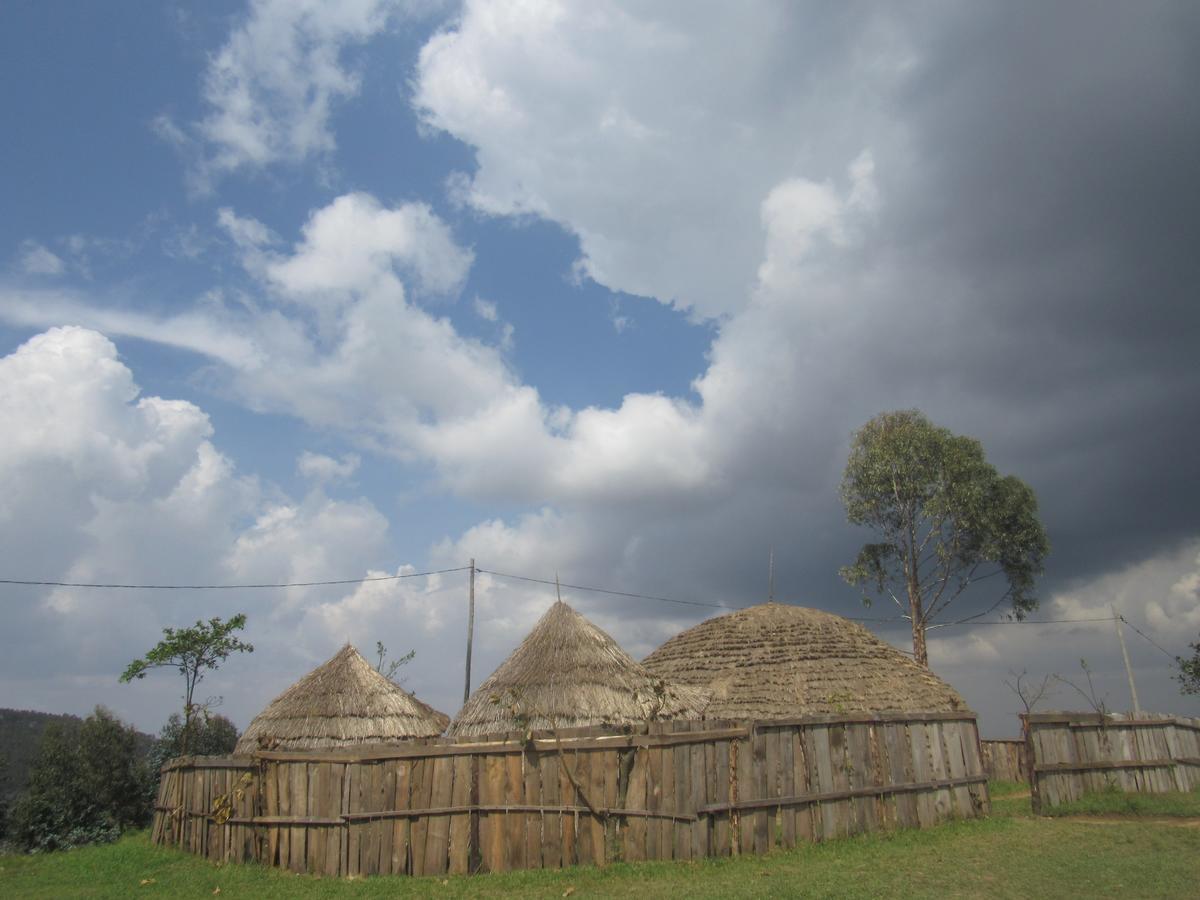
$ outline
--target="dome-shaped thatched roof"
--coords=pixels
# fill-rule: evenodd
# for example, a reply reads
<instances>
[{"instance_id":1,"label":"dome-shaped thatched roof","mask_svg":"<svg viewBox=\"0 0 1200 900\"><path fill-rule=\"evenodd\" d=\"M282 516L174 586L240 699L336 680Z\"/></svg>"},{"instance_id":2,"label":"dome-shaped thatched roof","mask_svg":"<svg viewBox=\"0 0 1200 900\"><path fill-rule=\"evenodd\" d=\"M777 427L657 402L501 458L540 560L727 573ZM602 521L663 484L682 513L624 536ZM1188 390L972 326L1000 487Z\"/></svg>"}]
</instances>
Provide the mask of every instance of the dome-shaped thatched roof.
<instances>
[{"instance_id":1,"label":"dome-shaped thatched roof","mask_svg":"<svg viewBox=\"0 0 1200 900\"><path fill-rule=\"evenodd\" d=\"M622 650L610 636L560 600L549 609L521 644L470 697L446 733L453 736L488 734L515 730L561 728L641 722L651 719L699 719L707 698L703 691L673 684L653 675Z\"/></svg>"},{"instance_id":2,"label":"dome-shaped thatched roof","mask_svg":"<svg viewBox=\"0 0 1200 900\"><path fill-rule=\"evenodd\" d=\"M959 694L945 682L856 623L825 611L770 602L704 621L667 641L643 661L649 671L679 683L711 690L707 718L768 719L814 714L899 711L952 711L968 709Z\"/></svg>"},{"instance_id":3,"label":"dome-shaped thatched roof","mask_svg":"<svg viewBox=\"0 0 1200 900\"><path fill-rule=\"evenodd\" d=\"M450 718L415 698L382 675L349 643L328 661L310 672L273 700L251 723L236 745L235 754L248 754L262 748L283 750L326 749L365 744L389 744L409 738L440 735Z\"/></svg>"}]
</instances>

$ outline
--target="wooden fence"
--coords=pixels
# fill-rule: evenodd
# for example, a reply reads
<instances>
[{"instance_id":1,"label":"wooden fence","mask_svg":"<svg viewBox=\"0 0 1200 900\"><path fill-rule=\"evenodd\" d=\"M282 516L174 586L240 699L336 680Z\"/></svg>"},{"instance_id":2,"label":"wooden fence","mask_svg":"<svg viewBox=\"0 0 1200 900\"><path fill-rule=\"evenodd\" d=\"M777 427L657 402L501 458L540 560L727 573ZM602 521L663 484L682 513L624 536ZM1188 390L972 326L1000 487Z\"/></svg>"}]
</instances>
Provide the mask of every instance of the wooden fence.
<instances>
[{"instance_id":1,"label":"wooden fence","mask_svg":"<svg viewBox=\"0 0 1200 900\"><path fill-rule=\"evenodd\" d=\"M1031 794L1034 812L1078 799L1086 792L1104 790L1112 786L1127 792L1148 793L1189 790L1200 783L1200 719L1143 713L1137 719L1115 715L1103 716L1093 713L1037 713L1022 717L1029 757L1032 763Z\"/></svg>"},{"instance_id":2,"label":"wooden fence","mask_svg":"<svg viewBox=\"0 0 1200 900\"><path fill-rule=\"evenodd\" d=\"M588 728L465 739L435 738L398 746L323 752L260 752L252 758L183 757L164 765L151 839L221 861L254 861L327 876L386 874L431 875L607 863L614 860L683 859L753 853L866 831L924 825L987 813L989 804L974 715L958 713L864 717L809 717L789 721L651 723L625 729Z\"/></svg>"},{"instance_id":3,"label":"wooden fence","mask_svg":"<svg viewBox=\"0 0 1200 900\"><path fill-rule=\"evenodd\" d=\"M1000 780L1012 782L1027 782L1026 768L1027 764L1026 742L1020 739L1006 739L1004 740L980 740L984 772L990 780Z\"/></svg>"}]
</instances>

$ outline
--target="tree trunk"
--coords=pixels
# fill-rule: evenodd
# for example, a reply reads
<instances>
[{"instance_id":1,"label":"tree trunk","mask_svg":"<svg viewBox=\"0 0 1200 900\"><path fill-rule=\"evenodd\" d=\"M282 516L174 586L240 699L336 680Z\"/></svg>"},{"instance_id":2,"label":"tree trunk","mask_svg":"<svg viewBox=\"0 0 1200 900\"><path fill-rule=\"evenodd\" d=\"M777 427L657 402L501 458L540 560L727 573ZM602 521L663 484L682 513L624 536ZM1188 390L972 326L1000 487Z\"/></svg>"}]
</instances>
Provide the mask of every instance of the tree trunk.
<instances>
[{"instance_id":1,"label":"tree trunk","mask_svg":"<svg viewBox=\"0 0 1200 900\"><path fill-rule=\"evenodd\" d=\"M916 585L910 582L909 589L910 614L912 622L913 648L915 661L928 669L928 661L925 628L922 617L922 607L920 595Z\"/></svg>"}]
</instances>

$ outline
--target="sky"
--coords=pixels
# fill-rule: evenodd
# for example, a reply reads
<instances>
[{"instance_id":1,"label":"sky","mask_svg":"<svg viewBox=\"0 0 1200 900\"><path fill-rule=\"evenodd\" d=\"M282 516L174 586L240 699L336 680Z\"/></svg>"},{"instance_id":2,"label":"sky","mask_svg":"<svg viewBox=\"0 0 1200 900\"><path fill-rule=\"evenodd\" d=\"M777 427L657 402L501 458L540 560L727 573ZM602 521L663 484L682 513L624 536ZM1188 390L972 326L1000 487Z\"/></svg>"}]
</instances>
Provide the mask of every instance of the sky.
<instances>
[{"instance_id":1,"label":"sky","mask_svg":"<svg viewBox=\"0 0 1200 900\"><path fill-rule=\"evenodd\" d=\"M312 587L186 591L0 585L0 706L86 714L98 702L151 732L179 705L180 678L167 670L126 686L116 676L170 627L245 611L255 653L231 658L199 688L241 727L276 694L349 640L371 656L376 642L414 655L404 686L451 715L462 702L468 560L479 565L473 684L487 677L552 602L555 589L499 572L682 602L565 589L565 598L637 657L710 614L766 600L772 553L777 599L855 617L902 650L911 639L890 600L869 606L836 573L872 535L847 524L837 490L854 430L881 411L917 407L939 425L980 439L993 465L1033 486L1053 549L1038 587L1040 624L1006 625L998 614L930 632L930 663L978 712L985 737L1017 734L1011 672L1056 673L1084 686L1083 659L1110 709L1131 707L1111 614L1121 614L1142 708L1195 715L1200 708L1172 679L1172 657L1200 638L1199 307L1200 10L1191 2L718 3L257 0L198 4L4 3L0 21L0 579L163 585L346 582ZM992 600L984 589L957 600L948 621L983 612ZM1073 688L1059 682L1049 707L1087 708Z\"/></svg>"}]
</instances>

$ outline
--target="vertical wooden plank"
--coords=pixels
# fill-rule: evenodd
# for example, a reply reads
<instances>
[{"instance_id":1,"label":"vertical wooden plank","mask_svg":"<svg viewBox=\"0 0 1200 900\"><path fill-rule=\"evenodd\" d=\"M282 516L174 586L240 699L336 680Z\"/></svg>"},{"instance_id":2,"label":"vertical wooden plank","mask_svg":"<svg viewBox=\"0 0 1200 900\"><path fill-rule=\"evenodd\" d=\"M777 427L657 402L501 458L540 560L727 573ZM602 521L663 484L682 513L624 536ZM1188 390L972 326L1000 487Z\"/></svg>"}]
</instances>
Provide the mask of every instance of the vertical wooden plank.
<instances>
[{"instance_id":1,"label":"vertical wooden plank","mask_svg":"<svg viewBox=\"0 0 1200 900\"><path fill-rule=\"evenodd\" d=\"M533 813L525 815L525 868L542 868L543 838L546 815L541 813ZM541 787L540 753L531 750L524 758L524 803L532 805L544 805Z\"/></svg>"},{"instance_id":2,"label":"vertical wooden plank","mask_svg":"<svg viewBox=\"0 0 1200 900\"><path fill-rule=\"evenodd\" d=\"M934 776L929 767L927 723L913 722L906 725L909 735L913 779L918 782L931 781ZM917 820L920 827L927 827L935 823L937 819L935 804L932 792L925 790L916 794Z\"/></svg>"},{"instance_id":3,"label":"vertical wooden plank","mask_svg":"<svg viewBox=\"0 0 1200 900\"><path fill-rule=\"evenodd\" d=\"M945 780L948 775L946 761L944 757L942 737L941 732L943 723L935 722L928 722L925 727L927 735L927 750L929 761L929 768L932 780ZM953 803L950 789L937 789L934 795L934 800L937 822L945 821L951 817Z\"/></svg>"},{"instance_id":4,"label":"vertical wooden plank","mask_svg":"<svg viewBox=\"0 0 1200 900\"><path fill-rule=\"evenodd\" d=\"M794 797L800 793L795 783L795 759L794 726L786 726L779 729L778 738L780 746L779 768L779 789L781 797ZM782 846L787 850L796 847L796 822L798 806L790 805L780 810L780 837Z\"/></svg>"},{"instance_id":5,"label":"vertical wooden plank","mask_svg":"<svg viewBox=\"0 0 1200 900\"><path fill-rule=\"evenodd\" d=\"M632 757L627 784L623 785L624 793L622 807L626 809L641 810L648 810L647 795L647 748L635 748L630 751ZM626 861L640 861L647 858L647 819L635 816L626 818L623 824L623 841L622 858Z\"/></svg>"},{"instance_id":6,"label":"vertical wooden plank","mask_svg":"<svg viewBox=\"0 0 1200 900\"><path fill-rule=\"evenodd\" d=\"M662 751L660 747L649 746L644 750L646 767L646 808L656 813L662 809ZM663 858L661 840L662 830L659 819L651 818L646 820L645 859L654 860ZM650 734L657 733L651 730Z\"/></svg>"},{"instance_id":7,"label":"vertical wooden plank","mask_svg":"<svg viewBox=\"0 0 1200 900\"><path fill-rule=\"evenodd\" d=\"M543 820L543 841L541 854L543 868L559 868L563 866L562 833L564 816L560 813L547 813ZM554 752L548 752L541 755L539 762L539 769L542 803L550 807L562 805L560 797L560 783L561 775L558 754Z\"/></svg>"},{"instance_id":8,"label":"vertical wooden plank","mask_svg":"<svg viewBox=\"0 0 1200 900\"><path fill-rule=\"evenodd\" d=\"M675 783L675 748L670 746L660 748L662 764L661 777L661 812L676 812ZM675 828L673 819L659 819L659 859L677 859L678 850L675 840Z\"/></svg>"},{"instance_id":9,"label":"vertical wooden plank","mask_svg":"<svg viewBox=\"0 0 1200 900\"><path fill-rule=\"evenodd\" d=\"M374 804L377 812L387 812L395 809L395 801L398 760L384 760L374 765L378 775L374 781ZM374 841L377 845L374 855L376 870L379 874L392 874L394 831L398 822L394 817L376 819L373 823Z\"/></svg>"},{"instance_id":10,"label":"vertical wooden plank","mask_svg":"<svg viewBox=\"0 0 1200 900\"><path fill-rule=\"evenodd\" d=\"M713 779L708 802L715 804L725 802L731 802L729 777L731 740L725 739L713 743ZM730 824L731 814L727 812L720 812L708 817L710 824L710 853L714 856L730 856L732 852L732 845Z\"/></svg>"},{"instance_id":11,"label":"vertical wooden plank","mask_svg":"<svg viewBox=\"0 0 1200 900\"><path fill-rule=\"evenodd\" d=\"M304 816L308 810L307 789L307 765L303 763L290 763L289 767L290 771L289 785L291 793L291 806L294 816ZM292 828L289 866L293 871L306 872L307 830L304 826L295 826Z\"/></svg>"},{"instance_id":12,"label":"vertical wooden plank","mask_svg":"<svg viewBox=\"0 0 1200 900\"><path fill-rule=\"evenodd\" d=\"M766 730L755 727L751 736L752 759L752 798L761 799L769 797L768 781L769 777L766 757L767 737ZM763 854L770 850L774 818L774 810L760 809L753 812L754 853Z\"/></svg>"},{"instance_id":13,"label":"vertical wooden plank","mask_svg":"<svg viewBox=\"0 0 1200 900\"><path fill-rule=\"evenodd\" d=\"M705 802L707 792L706 777L706 750L705 743L698 741L690 746L690 760L688 778L691 789L687 812L694 814ZM691 824L691 858L696 859L704 858L708 853L708 822L706 816L698 816ZM692 723L692 730L702 730L703 722Z\"/></svg>"},{"instance_id":14,"label":"vertical wooden plank","mask_svg":"<svg viewBox=\"0 0 1200 900\"><path fill-rule=\"evenodd\" d=\"M621 805L621 792L627 789L627 774L622 766L622 754L615 750L602 752L604 777L602 803L606 809L611 810ZM609 812L604 821L604 864L621 860L621 841L624 818Z\"/></svg>"},{"instance_id":15,"label":"vertical wooden plank","mask_svg":"<svg viewBox=\"0 0 1200 900\"><path fill-rule=\"evenodd\" d=\"M581 784L586 784L589 798L592 804L598 811L604 806L607 780L606 764L610 753L593 750L586 753L589 758L588 777L586 782L581 780ZM600 816L589 815L588 819L591 844L591 855L593 863L598 866L604 866L606 862L606 827L604 819Z\"/></svg>"},{"instance_id":16,"label":"vertical wooden plank","mask_svg":"<svg viewBox=\"0 0 1200 900\"><path fill-rule=\"evenodd\" d=\"M450 818L448 814L430 816L427 830L423 872L427 875L438 875L446 873L449 864ZM445 808L450 806L453 789L454 771L453 758L449 756L437 756L432 759L432 779L430 807L435 808Z\"/></svg>"},{"instance_id":17,"label":"vertical wooden plank","mask_svg":"<svg viewBox=\"0 0 1200 900\"><path fill-rule=\"evenodd\" d=\"M508 867L504 844L504 813L490 812L481 816L481 849L483 853L482 861L484 870L491 872L505 871ZM504 757L498 754L484 755L483 779L480 784L481 804L494 806L504 803L506 767Z\"/></svg>"},{"instance_id":18,"label":"vertical wooden plank","mask_svg":"<svg viewBox=\"0 0 1200 900\"><path fill-rule=\"evenodd\" d=\"M347 819L339 829L339 875L344 878L350 874L350 838L353 826L351 822ZM352 810L352 788L351 784L353 767L350 763L343 764L341 778L341 792L339 807L340 813L347 814Z\"/></svg>"},{"instance_id":19,"label":"vertical wooden plank","mask_svg":"<svg viewBox=\"0 0 1200 900\"><path fill-rule=\"evenodd\" d=\"M580 816L576 813L563 814L561 826L561 861L563 867L576 865L579 861L576 836L579 830ZM564 806L573 807L580 805L580 800L568 774L568 769L572 768L577 754L564 752L557 758L560 772L559 787L560 804Z\"/></svg>"},{"instance_id":20,"label":"vertical wooden plank","mask_svg":"<svg viewBox=\"0 0 1200 900\"><path fill-rule=\"evenodd\" d=\"M507 813L504 817L507 869L516 871L526 868L526 823L531 815L524 813ZM506 773L504 803L509 804L525 804L524 775L526 757L523 751L506 755L505 760Z\"/></svg>"},{"instance_id":21,"label":"vertical wooden plank","mask_svg":"<svg viewBox=\"0 0 1200 900\"><path fill-rule=\"evenodd\" d=\"M690 777L690 746L686 744L679 744L674 747L674 812L685 812L691 798ZM673 828L674 836L674 855L676 859L692 859L691 827L687 822L675 819ZM677 732L679 723L673 723Z\"/></svg>"},{"instance_id":22,"label":"vertical wooden plank","mask_svg":"<svg viewBox=\"0 0 1200 900\"><path fill-rule=\"evenodd\" d=\"M809 729L806 738L806 748L810 756L810 777L813 781L813 793L828 793L837 790L833 769L834 764L831 749L830 726L820 725ZM814 817L814 823L818 828L818 840L825 840L838 836L838 821L836 803L820 803L819 808L819 815Z\"/></svg>"},{"instance_id":23,"label":"vertical wooden plank","mask_svg":"<svg viewBox=\"0 0 1200 900\"><path fill-rule=\"evenodd\" d=\"M324 854L325 850L324 835L325 828L309 826L305 828L307 835L306 841L305 872L316 875L324 875ZM306 800L305 815L310 817L321 815L320 806L324 788L324 781L322 777L322 764L310 763L304 766L306 781Z\"/></svg>"},{"instance_id":24,"label":"vertical wooden plank","mask_svg":"<svg viewBox=\"0 0 1200 900\"><path fill-rule=\"evenodd\" d=\"M431 807L434 788L434 766L436 759L432 757L423 757L412 760L410 788L410 807L414 812L427 810ZM413 818L410 827L410 863L413 875L418 876L426 874L426 858L431 818L425 811Z\"/></svg>"},{"instance_id":25,"label":"vertical wooden plank","mask_svg":"<svg viewBox=\"0 0 1200 900\"><path fill-rule=\"evenodd\" d=\"M448 870L450 874L467 874L470 870L470 835L471 815L467 813L456 813L451 817L450 824L448 862ZM451 805L455 807L465 807L471 803L471 795L472 761L470 756L458 756L453 758L453 781L451 799Z\"/></svg>"},{"instance_id":26,"label":"vertical wooden plank","mask_svg":"<svg viewBox=\"0 0 1200 900\"><path fill-rule=\"evenodd\" d=\"M394 874L412 874L411 834L412 818L405 817L394 820L389 851L391 856L390 871ZM397 760L395 772L395 788L392 800L392 808L399 810L408 810L412 808L412 760Z\"/></svg>"},{"instance_id":27,"label":"vertical wooden plank","mask_svg":"<svg viewBox=\"0 0 1200 900\"><path fill-rule=\"evenodd\" d=\"M350 822L347 828L347 851L344 867L345 872L348 877L358 876L362 874L361 850L365 824L362 820L355 820ZM349 812L361 812L364 806L363 793L363 782L364 768L361 763L352 763L347 765L346 782L342 794L347 801Z\"/></svg>"},{"instance_id":28,"label":"vertical wooden plank","mask_svg":"<svg viewBox=\"0 0 1200 900\"><path fill-rule=\"evenodd\" d=\"M809 776L805 738L805 726L798 725L790 727L790 740L792 745L793 767L792 783L797 796L812 792ZM812 842L815 838L813 819L814 811L813 804L809 803L795 808L796 842Z\"/></svg>"},{"instance_id":29,"label":"vertical wooden plank","mask_svg":"<svg viewBox=\"0 0 1200 900\"><path fill-rule=\"evenodd\" d=\"M781 796L780 789L780 768L781 752L778 728L764 729L762 736L765 750L764 767L762 782L765 798L777 799ZM767 811L768 819L765 845L757 851L764 854L775 846L776 829L781 812L777 806Z\"/></svg>"},{"instance_id":30,"label":"vertical wooden plank","mask_svg":"<svg viewBox=\"0 0 1200 900\"><path fill-rule=\"evenodd\" d=\"M569 755L567 764L575 779L570 794L570 804L579 807L586 807L584 796L588 794L590 783L590 754L582 751L574 751ZM577 812L574 819L575 831L574 849L578 866L594 864L593 845L591 834L591 824L592 818L587 811Z\"/></svg>"},{"instance_id":31,"label":"vertical wooden plank","mask_svg":"<svg viewBox=\"0 0 1200 900\"><path fill-rule=\"evenodd\" d=\"M738 741L736 775L737 798L738 802L757 798L753 746L753 737L748 737ZM754 816L748 811L739 811L737 819L738 825L738 844L740 854L754 854Z\"/></svg>"},{"instance_id":32,"label":"vertical wooden plank","mask_svg":"<svg viewBox=\"0 0 1200 900\"><path fill-rule=\"evenodd\" d=\"M848 727L848 758L850 766L849 781L850 789L864 789L874 786L874 771L871 750L872 727L868 724L856 723ZM854 827L857 832L872 832L879 828L879 820L876 798L868 796L858 798L853 801L854 809Z\"/></svg>"}]
</instances>

